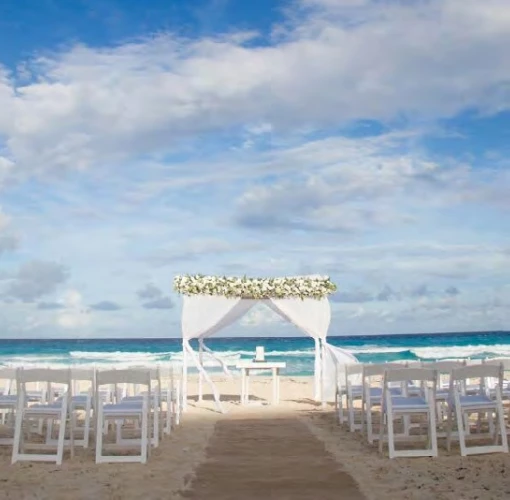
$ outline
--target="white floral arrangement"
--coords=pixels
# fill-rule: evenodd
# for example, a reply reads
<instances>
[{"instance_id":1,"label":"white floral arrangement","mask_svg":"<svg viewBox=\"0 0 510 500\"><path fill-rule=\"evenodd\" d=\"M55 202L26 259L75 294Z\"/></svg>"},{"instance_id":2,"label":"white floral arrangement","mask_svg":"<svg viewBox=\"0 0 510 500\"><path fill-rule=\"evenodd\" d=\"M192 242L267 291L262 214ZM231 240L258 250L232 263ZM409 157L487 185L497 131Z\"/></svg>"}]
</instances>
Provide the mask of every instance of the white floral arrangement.
<instances>
[{"instance_id":1,"label":"white floral arrangement","mask_svg":"<svg viewBox=\"0 0 510 500\"><path fill-rule=\"evenodd\" d=\"M233 298L265 299L274 298L306 298L321 299L335 292L338 287L326 276L316 276L265 278L229 277L194 275L183 275L174 277L174 290L183 295L209 295Z\"/></svg>"}]
</instances>

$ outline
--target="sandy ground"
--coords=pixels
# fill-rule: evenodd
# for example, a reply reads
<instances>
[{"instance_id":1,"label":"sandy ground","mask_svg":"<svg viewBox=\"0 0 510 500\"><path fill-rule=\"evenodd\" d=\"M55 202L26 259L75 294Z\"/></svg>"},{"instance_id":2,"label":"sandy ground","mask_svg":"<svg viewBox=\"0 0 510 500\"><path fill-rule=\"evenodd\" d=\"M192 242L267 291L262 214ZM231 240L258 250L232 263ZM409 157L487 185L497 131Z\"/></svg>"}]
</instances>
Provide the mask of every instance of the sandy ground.
<instances>
[{"instance_id":1,"label":"sandy ground","mask_svg":"<svg viewBox=\"0 0 510 500\"><path fill-rule=\"evenodd\" d=\"M318 460L330 467L330 460L335 460L338 472L350 475L362 496L369 500L410 499L510 499L510 454L496 454L461 458L456 446L449 454L441 440L439 458L390 459L379 454L376 447L368 445L359 434L351 434L343 427L338 426L332 408L323 411L312 399L311 378L282 378L281 393L282 402L277 408L262 404L271 395L271 383L269 379L253 377L251 387L255 402L247 408L239 406L239 380L231 381L217 378L225 403L226 415L217 413L209 396L201 403L192 402L179 427L154 451L147 465L131 464L95 465L93 450L77 449L75 459L66 456L62 467L41 463L25 463L10 465L10 446L0 446L0 499L20 500L25 499L172 499L197 498L197 483L214 480L214 476L204 477L204 468L212 461L215 448L221 455L228 456L229 445L242 463L243 454L239 452L239 441L229 443L228 433L237 428L228 428L228 421L235 421L238 428L237 436L254 434L258 433L256 423L260 419L271 422L271 430L264 430L265 439L274 431L278 436L277 423L286 431L284 437L291 444L306 435L306 441L299 449L299 455L307 454L310 460ZM288 462L278 473L292 479L293 473L299 478L295 463L286 455ZM219 487L228 487L229 476L218 475ZM274 461L282 458L281 449L275 448ZM191 384L190 395L196 394L196 386ZM337 480L330 475L326 482Z\"/></svg>"}]
</instances>

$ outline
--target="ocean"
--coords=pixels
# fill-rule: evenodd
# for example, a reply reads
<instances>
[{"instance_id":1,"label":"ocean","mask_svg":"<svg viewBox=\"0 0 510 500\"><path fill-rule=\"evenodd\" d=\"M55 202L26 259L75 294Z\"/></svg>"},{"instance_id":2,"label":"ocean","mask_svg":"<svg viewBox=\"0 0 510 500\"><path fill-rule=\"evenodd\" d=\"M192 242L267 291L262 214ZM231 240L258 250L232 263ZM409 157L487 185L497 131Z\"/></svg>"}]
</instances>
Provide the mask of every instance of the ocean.
<instances>
[{"instance_id":1,"label":"ocean","mask_svg":"<svg viewBox=\"0 0 510 500\"><path fill-rule=\"evenodd\" d=\"M60 367L67 365L94 366L99 368L114 365L120 368L140 364L172 362L178 365L182 360L181 339L109 339L17 340L0 340L0 366L29 367L39 366ZM466 333L358 336L328 336L329 342L350 351L362 362L381 362L401 360L476 359L510 356L510 332L485 332L481 333ZM256 345L264 345L267 358L276 361L284 361L288 364L284 375L304 376L313 374L314 352L314 341L305 335L297 337L273 338L250 338L246 337L224 338L212 338L205 343L231 365L240 359L251 359L254 355ZM206 357L205 364L212 370L219 370L218 364L212 359Z\"/></svg>"}]
</instances>

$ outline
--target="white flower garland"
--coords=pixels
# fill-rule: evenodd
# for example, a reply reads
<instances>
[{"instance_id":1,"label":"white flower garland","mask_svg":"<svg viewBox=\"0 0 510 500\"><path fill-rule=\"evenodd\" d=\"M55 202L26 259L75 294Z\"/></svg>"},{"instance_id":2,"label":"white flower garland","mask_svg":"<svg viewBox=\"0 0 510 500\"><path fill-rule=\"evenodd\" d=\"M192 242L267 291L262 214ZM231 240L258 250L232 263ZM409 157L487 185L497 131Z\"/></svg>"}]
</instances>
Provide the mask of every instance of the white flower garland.
<instances>
[{"instance_id":1,"label":"white flower garland","mask_svg":"<svg viewBox=\"0 0 510 500\"><path fill-rule=\"evenodd\" d=\"M174 277L174 289L179 293L186 295L210 295L237 298L262 299L275 298L308 298L321 299L336 291L336 286L329 277L317 276L268 278L226 277L195 275L184 275Z\"/></svg>"}]
</instances>

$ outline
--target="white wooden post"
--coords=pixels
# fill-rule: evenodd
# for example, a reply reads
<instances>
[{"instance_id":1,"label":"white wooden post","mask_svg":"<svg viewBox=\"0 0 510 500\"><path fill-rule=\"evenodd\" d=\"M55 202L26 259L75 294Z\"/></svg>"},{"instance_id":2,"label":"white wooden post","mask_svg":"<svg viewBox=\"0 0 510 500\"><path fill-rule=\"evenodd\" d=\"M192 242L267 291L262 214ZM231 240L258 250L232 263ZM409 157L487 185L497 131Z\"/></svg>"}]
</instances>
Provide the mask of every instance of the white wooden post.
<instances>
[{"instance_id":1,"label":"white wooden post","mask_svg":"<svg viewBox=\"0 0 510 500\"><path fill-rule=\"evenodd\" d=\"M183 362L182 369L182 410L187 412L187 390L188 374L187 351L184 339L183 340L183 345L182 364Z\"/></svg>"},{"instance_id":2,"label":"white wooden post","mask_svg":"<svg viewBox=\"0 0 510 500\"><path fill-rule=\"evenodd\" d=\"M314 338L315 346L314 372L314 397L315 401L319 401L321 396L320 397L321 387L321 365L320 358L321 352L320 341L318 338Z\"/></svg>"},{"instance_id":3,"label":"white wooden post","mask_svg":"<svg viewBox=\"0 0 510 500\"><path fill-rule=\"evenodd\" d=\"M209 385L212 389L216 407L220 413L226 413L221 405L220 396L218 392L216 387L202 365L200 363L198 357L195 352L187 341L183 341L185 342L184 347L185 349L189 349L189 354L192 361L197 368L203 375L205 380Z\"/></svg>"},{"instance_id":4,"label":"white wooden post","mask_svg":"<svg viewBox=\"0 0 510 500\"><path fill-rule=\"evenodd\" d=\"M198 400L199 402L203 401L203 376L202 371L199 371L198 388ZM199 361L201 366L203 367L203 344L201 339L199 339Z\"/></svg>"},{"instance_id":5,"label":"white wooden post","mask_svg":"<svg viewBox=\"0 0 510 500\"><path fill-rule=\"evenodd\" d=\"M326 401L325 380L325 371L326 349L325 342L322 338L321 341L321 404L322 408L326 408Z\"/></svg>"}]
</instances>

